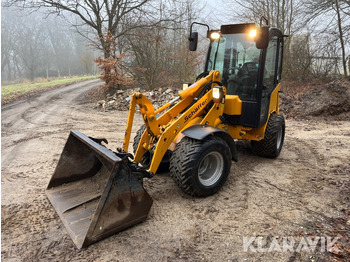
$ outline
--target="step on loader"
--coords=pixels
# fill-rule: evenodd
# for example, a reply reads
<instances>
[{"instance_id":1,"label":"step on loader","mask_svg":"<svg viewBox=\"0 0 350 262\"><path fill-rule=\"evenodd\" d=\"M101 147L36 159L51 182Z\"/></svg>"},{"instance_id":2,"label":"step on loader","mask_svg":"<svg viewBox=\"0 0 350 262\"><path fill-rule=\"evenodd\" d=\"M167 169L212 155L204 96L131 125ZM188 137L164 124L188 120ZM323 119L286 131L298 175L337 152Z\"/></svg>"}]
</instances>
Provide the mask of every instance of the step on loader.
<instances>
[{"instance_id":1,"label":"step on loader","mask_svg":"<svg viewBox=\"0 0 350 262\"><path fill-rule=\"evenodd\" d=\"M262 18L259 24L250 23L246 24L222 25L220 30L210 30L208 25L194 22L191 26L189 45L191 51L196 51L198 40L198 33L192 30L194 26L206 26L209 46L204 72L198 76L194 84L186 84L173 100L156 109L143 93L134 93L131 98L123 148L113 151L106 147L107 140L89 137L77 131L71 131L56 168L47 188L46 194L62 221L76 246L82 248L142 221L146 219L152 204L152 199L143 187L143 178L150 178L162 170L170 170L171 176L181 189L189 195L203 197L215 194L223 185L229 175L232 160L237 161L235 140L251 141L252 151L261 156L274 158L279 155L283 145L285 129L284 119L279 113L279 95L283 56L283 35L279 29L268 27L266 19ZM136 106L140 109L144 122L133 140L133 156L128 151Z\"/></svg>"}]
</instances>

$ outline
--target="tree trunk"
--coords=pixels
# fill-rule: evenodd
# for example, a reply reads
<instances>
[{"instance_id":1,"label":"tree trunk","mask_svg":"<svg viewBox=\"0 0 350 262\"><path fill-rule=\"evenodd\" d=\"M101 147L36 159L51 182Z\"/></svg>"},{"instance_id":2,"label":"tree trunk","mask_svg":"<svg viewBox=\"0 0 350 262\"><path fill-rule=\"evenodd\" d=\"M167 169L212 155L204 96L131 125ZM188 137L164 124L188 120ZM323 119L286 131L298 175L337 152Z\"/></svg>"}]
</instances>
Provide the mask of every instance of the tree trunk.
<instances>
[{"instance_id":1,"label":"tree trunk","mask_svg":"<svg viewBox=\"0 0 350 262\"><path fill-rule=\"evenodd\" d=\"M30 69L30 77L31 83L34 79L34 70Z\"/></svg>"},{"instance_id":2,"label":"tree trunk","mask_svg":"<svg viewBox=\"0 0 350 262\"><path fill-rule=\"evenodd\" d=\"M339 4L338 0L335 0L335 3L337 15L337 21L339 32L339 37L341 46L342 54L342 61L344 73L345 76L347 76L346 58L345 51L345 45L344 43L343 34L341 22L340 11Z\"/></svg>"}]
</instances>

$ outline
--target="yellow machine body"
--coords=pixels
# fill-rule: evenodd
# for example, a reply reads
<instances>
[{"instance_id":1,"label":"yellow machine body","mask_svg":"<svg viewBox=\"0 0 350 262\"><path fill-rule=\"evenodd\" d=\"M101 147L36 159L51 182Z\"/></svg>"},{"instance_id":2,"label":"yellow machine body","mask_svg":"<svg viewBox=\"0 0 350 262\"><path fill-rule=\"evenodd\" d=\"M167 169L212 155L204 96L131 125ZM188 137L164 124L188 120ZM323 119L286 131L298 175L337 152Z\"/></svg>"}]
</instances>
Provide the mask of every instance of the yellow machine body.
<instances>
[{"instance_id":1,"label":"yellow machine body","mask_svg":"<svg viewBox=\"0 0 350 262\"><path fill-rule=\"evenodd\" d=\"M197 101L191 105L195 98L206 84L210 82L220 82L220 72L213 70L208 75L178 94L178 100L180 100L175 106L171 107L172 103L168 103L157 110L154 109L152 104L143 93L134 93L131 99L127 124L123 146L123 148L127 153L130 140L132 125L136 107L138 105L144 121L146 128L139 142L137 150L134 157L134 161L139 163L142 157L146 151L150 150L155 146L153 157L150 164L149 171L155 174L163 157L168 150L173 151L175 145L183 135L180 133L184 130L193 125L213 126L223 130L229 134L233 139L261 141L264 137L267 122L258 128L245 127L240 125L230 125L221 122L220 117L223 113L231 115L240 115L242 110L242 102L237 95L226 95L226 88L223 86L225 97L222 102L216 103L210 107L207 106L213 101L212 91L208 92ZM273 92L271 96L269 110L269 115L274 112L279 113L278 101L279 97L278 93L280 86L278 85ZM215 84L211 84L211 90ZM159 117L156 116L161 113Z\"/></svg>"}]
</instances>

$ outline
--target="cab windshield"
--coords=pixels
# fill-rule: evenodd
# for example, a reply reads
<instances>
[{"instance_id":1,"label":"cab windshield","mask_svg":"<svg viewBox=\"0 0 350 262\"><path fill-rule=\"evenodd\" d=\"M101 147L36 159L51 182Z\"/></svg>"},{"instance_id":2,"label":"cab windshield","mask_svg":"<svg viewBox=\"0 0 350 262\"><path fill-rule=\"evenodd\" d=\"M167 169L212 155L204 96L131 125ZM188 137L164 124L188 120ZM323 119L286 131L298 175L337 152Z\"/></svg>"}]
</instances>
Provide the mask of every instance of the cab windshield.
<instances>
[{"instance_id":1,"label":"cab windshield","mask_svg":"<svg viewBox=\"0 0 350 262\"><path fill-rule=\"evenodd\" d=\"M238 95L243 100L255 100L257 87L258 70L260 54L261 50L257 49L254 41L250 39L247 33L240 33L238 34L225 34L219 39L212 42L208 59L206 71L215 70L219 70L221 74L221 81L227 89L227 94L234 95L232 94Z\"/></svg>"}]
</instances>

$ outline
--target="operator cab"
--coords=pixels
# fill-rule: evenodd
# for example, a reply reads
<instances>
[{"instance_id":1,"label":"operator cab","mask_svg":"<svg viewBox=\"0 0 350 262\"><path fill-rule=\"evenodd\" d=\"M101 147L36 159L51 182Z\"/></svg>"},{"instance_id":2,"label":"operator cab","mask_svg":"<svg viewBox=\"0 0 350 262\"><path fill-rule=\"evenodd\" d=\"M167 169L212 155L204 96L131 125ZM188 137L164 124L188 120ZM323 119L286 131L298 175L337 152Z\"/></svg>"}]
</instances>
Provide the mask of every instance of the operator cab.
<instances>
[{"instance_id":1,"label":"operator cab","mask_svg":"<svg viewBox=\"0 0 350 262\"><path fill-rule=\"evenodd\" d=\"M226 86L228 95L238 95L241 100L256 100L257 81L260 55L261 50L257 49L254 39L248 34L244 32L239 32L245 30L245 24L237 33L223 34L217 39L212 39L209 49L206 67L206 71L219 70L221 74L221 81L225 87ZM237 29L237 24L234 28Z\"/></svg>"},{"instance_id":2,"label":"operator cab","mask_svg":"<svg viewBox=\"0 0 350 262\"><path fill-rule=\"evenodd\" d=\"M272 93L281 79L282 66L283 36L280 30L251 23L246 24L222 25L220 30L208 30L208 36L210 43L205 67L205 71L219 70L221 74L221 82L227 89L227 95L238 95L242 102L242 115L223 115L227 122L233 125L241 125L256 128L266 123L270 101L270 97Z\"/></svg>"}]
</instances>

